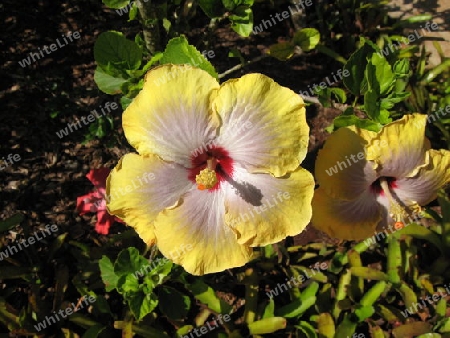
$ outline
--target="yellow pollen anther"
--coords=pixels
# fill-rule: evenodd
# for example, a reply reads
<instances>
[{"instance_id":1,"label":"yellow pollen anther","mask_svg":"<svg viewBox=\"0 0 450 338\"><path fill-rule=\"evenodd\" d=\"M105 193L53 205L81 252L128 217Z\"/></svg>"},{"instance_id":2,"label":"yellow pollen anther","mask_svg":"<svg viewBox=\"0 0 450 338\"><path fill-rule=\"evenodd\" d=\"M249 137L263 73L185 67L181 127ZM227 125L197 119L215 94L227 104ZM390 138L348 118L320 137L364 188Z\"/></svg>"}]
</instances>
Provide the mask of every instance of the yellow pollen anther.
<instances>
[{"instance_id":1,"label":"yellow pollen anther","mask_svg":"<svg viewBox=\"0 0 450 338\"><path fill-rule=\"evenodd\" d=\"M196 177L197 188L200 190L204 190L213 188L217 183L218 182L217 175L215 171L215 168L216 164L214 160L209 160L207 161L208 167L200 171L200 172Z\"/></svg>"},{"instance_id":2,"label":"yellow pollen anther","mask_svg":"<svg viewBox=\"0 0 450 338\"><path fill-rule=\"evenodd\" d=\"M396 229L400 229L405 226L406 221L408 218L411 223L418 211L420 213L420 206L418 210L414 205L409 207L405 205L402 201L392 195L388 182L385 178L380 178L380 185L385 194L389 201L389 213L390 217L394 220Z\"/></svg>"}]
</instances>

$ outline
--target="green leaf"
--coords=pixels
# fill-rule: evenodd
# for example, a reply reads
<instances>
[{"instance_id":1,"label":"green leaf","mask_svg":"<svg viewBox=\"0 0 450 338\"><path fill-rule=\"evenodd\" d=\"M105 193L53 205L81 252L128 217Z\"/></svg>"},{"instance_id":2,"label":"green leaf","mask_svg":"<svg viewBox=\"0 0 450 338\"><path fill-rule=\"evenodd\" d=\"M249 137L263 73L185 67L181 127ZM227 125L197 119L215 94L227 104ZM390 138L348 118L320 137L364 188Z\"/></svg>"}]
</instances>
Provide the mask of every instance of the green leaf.
<instances>
[{"instance_id":1,"label":"green leaf","mask_svg":"<svg viewBox=\"0 0 450 338\"><path fill-rule=\"evenodd\" d=\"M138 8L136 4L136 1L134 1L133 0L132 5L129 11L129 20L127 21L131 21L137 18L138 12Z\"/></svg>"},{"instance_id":2,"label":"green leaf","mask_svg":"<svg viewBox=\"0 0 450 338\"><path fill-rule=\"evenodd\" d=\"M395 81L394 74L393 74L391 66L385 58L377 53L373 53L370 62L375 68L375 74L377 81L377 86L379 83L380 91L381 95L385 94L392 89ZM369 85L370 88L370 82Z\"/></svg>"},{"instance_id":3,"label":"green leaf","mask_svg":"<svg viewBox=\"0 0 450 338\"><path fill-rule=\"evenodd\" d=\"M303 51L307 52L315 48L315 47L320 41L320 34L318 30L314 28L304 28L294 34L293 41L296 45L300 46L300 47Z\"/></svg>"},{"instance_id":4,"label":"green leaf","mask_svg":"<svg viewBox=\"0 0 450 338\"><path fill-rule=\"evenodd\" d=\"M83 338L97 338L100 334L100 333L106 329L106 326L100 325L102 324L98 324L93 326L92 326L87 330L85 332L82 337Z\"/></svg>"},{"instance_id":5,"label":"green leaf","mask_svg":"<svg viewBox=\"0 0 450 338\"><path fill-rule=\"evenodd\" d=\"M123 96L120 99L121 106L124 111L129 105L130 105L133 100L133 99Z\"/></svg>"},{"instance_id":6,"label":"green leaf","mask_svg":"<svg viewBox=\"0 0 450 338\"><path fill-rule=\"evenodd\" d=\"M366 279L377 280L382 280L387 281L388 279L388 275L383 272L372 268L364 267L351 267L350 270L352 275Z\"/></svg>"},{"instance_id":7,"label":"green leaf","mask_svg":"<svg viewBox=\"0 0 450 338\"><path fill-rule=\"evenodd\" d=\"M370 317L375 313L375 308L374 310L373 306L365 306L355 309L355 314L360 322L361 322Z\"/></svg>"},{"instance_id":8,"label":"green leaf","mask_svg":"<svg viewBox=\"0 0 450 338\"><path fill-rule=\"evenodd\" d=\"M282 61L285 61L290 58L294 55L295 47L291 42L281 42L270 46L269 55L270 55Z\"/></svg>"},{"instance_id":9,"label":"green leaf","mask_svg":"<svg viewBox=\"0 0 450 338\"><path fill-rule=\"evenodd\" d=\"M269 302L265 308L264 312L262 316L262 319L267 318L274 317L274 314L275 304L273 299L270 299Z\"/></svg>"},{"instance_id":10,"label":"green leaf","mask_svg":"<svg viewBox=\"0 0 450 338\"><path fill-rule=\"evenodd\" d=\"M158 285L163 283L171 271L174 263L166 258L157 258L158 263L157 265L153 264L153 269L149 271L147 275L144 278L144 283L152 289Z\"/></svg>"},{"instance_id":11,"label":"green leaf","mask_svg":"<svg viewBox=\"0 0 450 338\"><path fill-rule=\"evenodd\" d=\"M352 54L347 62L344 67L344 73L346 69L349 75L344 77L343 80L344 85L355 95L358 96L363 92L363 84L365 70L368 63L367 59L374 53L374 49L368 44L364 44L363 46L359 48L356 52Z\"/></svg>"},{"instance_id":12,"label":"green leaf","mask_svg":"<svg viewBox=\"0 0 450 338\"><path fill-rule=\"evenodd\" d=\"M194 297L202 303L208 306L212 310L217 313L225 314L230 312L232 308L229 304L223 301L222 299L218 298L213 289L206 284L200 279L196 279L194 283L186 286L190 290L191 290L194 295Z\"/></svg>"},{"instance_id":13,"label":"green leaf","mask_svg":"<svg viewBox=\"0 0 450 338\"><path fill-rule=\"evenodd\" d=\"M213 66L194 46L188 44L187 40L184 36L180 36L172 39L169 41L163 54L160 60L160 64L165 64L169 63L176 64L188 64L199 68L204 70L214 77L218 79L218 75Z\"/></svg>"},{"instance_id":14,"label":"green leaf","mask_svg":"<svg viewBox=\"0 0 450 338\"><path fill-rule=\"evenodd\" d=\"M231 28L241 36L244 37L248 37L252 33L253 27L253 14L252 9L246 6L240 6L233 10L233 14L228 17L232 23Z\"/></svg>"},{"instance_id":15,"label":"green leaf","mask_svg":"<svg viewBox=\"0 0 450 338\"><path fill-rule=\"evenodd\" d=\"M358 324L350 320L350 314L346 313L343 319L338 326L336 330L336 334L335 337L352 337L356 329L357 325Z\"/></svg>"},{"instance_id":16,"label":"green leaf","mask_svg":"<svg viewBox=\"0 0 450 338\"><path fill-rule=\"evenodd\" d=\"M332 317L330 313L320 313L318 319L317 324L318 328L318 332L321 338L334 338L335 336L335 324Z\"/></svg>"},{"instance_id":17,"label":"green leaf","mask_svg":"<svg viewBox=\"0 0 450 338\"><path fill-rule=\"evenodd\" d=\"M130 0L102 0L102 3L111 8L117 9L125 7L130 4Z\"/></svg>"},{"instance_id":18,"label":"green leaf","mask_svg":"<svg viewBox=\"0 0 450 338\"><path fill-rule=\"evenodd\" d=\"M431 243L437 247L441 253L445 253L445 249L439 236L434 232L422 226L415 223L411 223L406 226L398 231L398 234L409 235L415 238L422 239L427 241Z\"/></svg>"},{"instance_id":19,"label":"green leaf","mask_svg":"<svg viewBox=\"0 0 450 338\"><path fill-rule=\"evenodd\" d=\"M99 66L107 66L108 64L112 64L119 69L138 69L142 60L142 50L135 42L125 38L122 33L114 31L108 31L100 34L95 43L94 48L94 57Z\"/></svg>"},{"instance_id":20,"label":"green leaf","mask_svg":"<svg viewBox=\"0 0 450 338\"><path fill-rule=\"evenodd\" d=\"M131 275L121 275L117 283L117 291L123 295L129 295L134 293L139 292L140 288L139 280L133 275L129 274Z\"/></svg>"},{"instance_id":21,"label":"green leaf","mask_svg":"<svg viewBox=\"0 0 450 338\"><path fill-rule=\"evenodd\" d=\"M173 288L168 286L164 286L159 289L158 295L159 301L159 306L160 310L172 320L181 320L186 317L191 305L191 301L189 297L185 295Z\"/></svg>"},{"instance_id":22,"label":"green leaf","mask_svg":"<svg viewBox=\"0 0 450 338\"><path fill-rule=\"evenodd\" d=\"M347 101L347 97L345 92L343 89L335 87L331 87L333 88L329 88L331 93L336 97L338 102L340 103L344 103Z\"/></svg>"},{"instance_id":23,"label":"green leaf","mask_svg":"<svg viewBox=\"0 0 450 338\"><path fill-rule=\"evenodd\" d=\"M108 293L117 287L117 283L120 277L116 275L114 271L114 266L110 259L106 256L104 255L99 261L99 265L102 279L106 287L105 288L105 289Z\"/></svg>"},{"instance_id":24,"label":"green leaf","mask_svg":"<svg viewBox=\"0 0 450 338\"><path fill-rule=\"evenodd\" d=\"M376 132L378 132L381 130L382 126L380 123L372 121L368 119L359 119L356 124L357 127L368 130Z\"/></svg>"},{"instance_id":25,"label":"green leaf","mask_svg":"<svg viewBox=\"0 0 450 338\"><path fill-rule=\"evenodd\" d=\"M216 18L220 17L225 13L225 9L223 5L221 0L199 0L198 3L200 7L209 18Z\"/></svg>"},{"instance_id":26,"label":"green leaf","mask_svg":"<svg viewBox=\"0 0 450 338\"><path fill-rule=\"evenodd\" d=\"M416 321L418 322L411 322L397 327L392 330L392 334L396 337L416 337L422 334L431 333L432 333L432 325L428 323L424 322Z\"/></svg>"},{"instance_id":27,"label":"green leaf","mask_svg":"<svg viewBox=\"0 0 450 338\"><path fill-rule=\"evenodd\" d=\"M379 99L379 96L377 92L371 89L364 94L364 109L369 118L370 118L375 121L379 122L379 117L381 109L380 105L381 103Z\"/></svg>"},{"instance_id":28,"label":"green leaf","mask_svg":"<svg viewBox=\"0 0 450 338\"><path fill-rule=\"evenodd\" d=\"M94 80L101 91L105 92L104 93L112 95L121 93L121 86L128 81L123 78L114 77L105 72L102 68L98 66L95 71L94 76Z\"/></svg>"},{"instance_id":29,"label":"green leaf","mask_svg":"<svg viewBox=\"0 0 450 338\"><path fill-rule=\"evenodd\" d=\"M318 337L315 329L309 322L305 321L300 321L298 325L294 326L304 334L306 338L316 338ZM325 338L324 336L320 336L321 338Z\"/></svg>"},{"instance_id":30,"label":"green leaf","mask_svg":"<svg viewBox=\"0 0 450 338\"><path fill-rule=\"evenodd\" d=\"M3 221L0 221L0 232L4 232L9 230L11 229L18 224L20 224L24 219L24 215L21 213L16 213L16 214L10 217Z\"/></svg>"},{"instance_id":31,"label":"green leaf","mask_svg":"<svg viewBox=\"0 0 450 338\"><path fill-rule=\"evenodd\" d=\"M114 264L114 271L118 276L122 276L131 274L134 275L139 271L149 265L149 263L144 257L140 255L138 250L133 247L129 247L129 248L122 250L119 254Z\"/></svg>"},{"instance_id":32,"label":"green leaf","mask_svg":"<svg viewBox=\"0 0 450 338\"><path fill-rule=\"evenodd\" d=\"M316 295L320 285L316 282L312 282L308 287L304 289L300 295L299 299L294 300L293 302L280 308L275 312L277 316L289 318L297 317L303 313L316 303Z\"/></svg>"},{"instance_id":33,"label":"green leaf","mask_svg":"<svg viewBox=\"0 0 450 338\"><path fill-rule=\"evenodd\" d=\"M141 319L146 315L154 310L158 304L158 300L153 293L147 294L147 295L141 292L130 295L127 299L128 304L133 314L137 320Z\"/></svg>"},{"instance_id":34,"label":"green leaf","mask_svg":"<svg viewBox=\"0 0 450 338\"><path fill-rule=\"evenodd\" d=\"M148 71L152 66L162 58L164 54L161 52L156 52L147 63L143 68L144 71Z\"/></svg>"},{"instance_id":35,"label":"green leaf","mask_svg":"<svg viewBox=\"0 0 450 338\"><path fill-rule=\"evenodd\" d=\"M268 318L253 322L249 324L248 325L249 330L251 335L254 335L269 334L282 329L286 328L286 319L281 317L270 317L272 318Z\"/></svg>"}]
</instances>

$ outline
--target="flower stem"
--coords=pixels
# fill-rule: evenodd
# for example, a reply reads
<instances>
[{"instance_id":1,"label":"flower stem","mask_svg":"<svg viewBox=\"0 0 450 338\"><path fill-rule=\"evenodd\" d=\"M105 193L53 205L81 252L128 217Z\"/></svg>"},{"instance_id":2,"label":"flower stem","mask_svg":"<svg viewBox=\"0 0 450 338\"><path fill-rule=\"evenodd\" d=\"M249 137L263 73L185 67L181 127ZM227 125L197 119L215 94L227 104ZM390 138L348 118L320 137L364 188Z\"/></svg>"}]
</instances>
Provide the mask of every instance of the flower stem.
<instances>
[{"instance_id":1,"label":"flower stem","mask_svg":"<svg viewBox=\"0 0 450 338\"><path fill-rule=\"evenodd\" d=\"M245 272L245 304L244 319L247 324L254 322L256 315L257 303L258 297L259 279L256 271L252 268L248 268Z\"/></svg>"}]
</instances>

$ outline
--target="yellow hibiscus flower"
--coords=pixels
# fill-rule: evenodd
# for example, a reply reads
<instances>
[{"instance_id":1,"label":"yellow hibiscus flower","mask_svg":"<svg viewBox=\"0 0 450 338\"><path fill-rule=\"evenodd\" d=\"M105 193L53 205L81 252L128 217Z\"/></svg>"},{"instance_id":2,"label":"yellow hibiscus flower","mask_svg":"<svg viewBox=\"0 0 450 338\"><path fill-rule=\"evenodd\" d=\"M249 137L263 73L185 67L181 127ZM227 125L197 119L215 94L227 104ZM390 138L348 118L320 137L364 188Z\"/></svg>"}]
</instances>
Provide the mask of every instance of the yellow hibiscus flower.
<instances>
[{"instance_id":1,"label":"yellow hibiscus flower","mask_svg":"<svg viewBox=\"0 0 450 338\"><path fill-rule=\"evenodd\" d=\"M375 231L388 227L393 232L392 226L399 228L417 219L421 208L436 198L437 191L450 181L450 151L430 149L430 142L425 136L426 115L412 114L404 117L385 126L377 133L353 127L342 128L331 134L317 158L315 172L319 185L312 202L313 208L312 225L334 237L349 240L361 240L373 235Z\"/></svg>"},{"instance_id":2,"label":"yellow hibiscus flower","mask_svg":"<svg viewBox=\"0 0 450 338\"><path fill-rule=\"evenodd\" d=\"M111 173L107 181L108 210L134 228L147 245L157 244L162 253L194 275L216 272L243 265L251 259L252 247L270 244L301 232L310 221L314 181L311 174L298 166L306 155L310 129L306 123L304 103L298 95L261 74L250 74L220 84L206 72L184 65L163 65L148 72L142 90L123 114L123 126L126 137L139 154L126 154ZM174 257L173 250L190 247Z\"/></svg>"}]
</instances>

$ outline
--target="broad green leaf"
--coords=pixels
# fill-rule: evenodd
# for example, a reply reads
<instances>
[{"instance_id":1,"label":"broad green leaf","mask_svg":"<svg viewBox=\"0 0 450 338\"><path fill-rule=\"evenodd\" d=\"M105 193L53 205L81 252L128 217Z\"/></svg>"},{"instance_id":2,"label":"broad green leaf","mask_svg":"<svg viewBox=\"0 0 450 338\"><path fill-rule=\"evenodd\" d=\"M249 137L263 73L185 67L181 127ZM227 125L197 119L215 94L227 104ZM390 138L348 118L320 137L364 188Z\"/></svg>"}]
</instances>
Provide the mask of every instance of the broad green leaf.
<instances>
[{"instance_id":1,"label":"broad green leaf","mask_svg":"<svg viewBox=\"0 0 450 338\"><path fill-rule=\"evenodd\" d=\"M409 60L407 59L400 59L402 60L398 60L394 63L393 70L394 74L397 76L408 76L410 71L410 67Z\"/></svg>"},{"instance_id":2,"label":"broad green leaf","mask_svg":"<svg viewBox=\"0 0 450 338\"><path fill-rule=\"evenodd\" d=\"M382 127L382 124L372 121L368 119L359 119L356 124L357 127L368 130L376 132L380 131Z\"/></svg>"},{"instance_id":3,"label":"broad green leaf","mask_svg":"<svg viewBox=\"0 0 450 338\"><path fill-rule=\"evenodd\" d=\"M126 6L129 5L130 1L131 0L102 0L103 4L104 4L110 8L118 9Z\"/></svg>"},{"instance_id":4,"label":"broad green leaf","mask_svg":"<svg viewBox=\"0 0 450 338\"><path fill-rule=\"evenodd\" d=\"M128 81L123 78L114 77L106 73L102 68L98 66L95 71L94 76L94 80L101 91L105 92L104 93L112 95L121 93L121 86Z\"/></svg>"},{"instance_id":5,"label":"broad green leaf","mask_svg":"<svg viewBox=\"0 0 450 338\"><path fill-rule=\"evenodd\" d=\"M296 45L300 46L300 47L303 51L307 52L315 48L315 47L320 41L320 34L318 30L314 28L304 28L294 34L293 41Z\"/></svg>"},{"instance_id":6,"label":"broad green leaf","mask_svg":"<svg viewBox=\"0 0 450 338\"><path fill-rule=\"evenodd\" d=\"M187 40L184 36L180 36L172 39L169 41L163 54L160 60L160 64L165 64L169 63L176 64L188 64L192 66L197 67L204 70L214 77L218 79L218 75L213 66L194 46L188 44Z\"/></svg>"},{"instance_id":7,"label":"broad green leaf","mask_svg":"<svg viewBox=\"0 0 450 338\"><path fill-rule=\"evenodd\" d=\"M140 292L131 295L127 298L128 304L133 314L137 320L141 319L146 315L154 310L158 304L158 300L153 293L147 294L142 293L144 292Z\"/></svg>"},{"instance_id":8,"label":"broad green leaf","mask_svg":"<svg viewBox=\"0 0 450 338\"><path fill-rule=\"evenodd\" d=\"M171 271L173 266L173 262L165 258L159 259L158 257L155 261L159 263L151 265L154 267L149 271L144 279L144 283L152 289L158 285L163 283Z\"/></svg>"},{"instance_id":9,"label":"broad green leaf","mask_svg":"<svg viewBox=\"0 0 450 338\"><path fill-rule=\"evenodd\" d=\"M114 270L117 276L121 276L130 274L134 275L142 269L149 265L149 261L140 255L138 250L133 247L129 247L129 248L122 250L119 254L114 264Z\"/></svg>"},{"instance_id":10,"label":"broad green leaf","mask_svg":"<svg viewBox=\"0 0 450 338\"><path fill-rule=\"evenodd\" d=\"M221 0L199 0L198 3L200 7L209 18L215 18L220 17L224 14L225 10Z\"/></svg>"},{"instance_id":11,"label":"broad green leaf","mask_svg":"<svg viewBox=\"0 0 450 338\"><path fill-rule=\"evenodd\" d=\"M269 55L270 55L282 61L285 61L290 58L294 55L295 47L291 42L281 42L270 46Z\"/></svg>"},{"instance_id":12,"label":"broad green leaf","mask_svg":"<svg viewBox=\"0 0 450 338\"><path fill-rule=\"evenodd\" d=\"M133 100L133 99L123 96L120 99L121 106L124 111L129 105L130 105Z\"/></svg>"},{"instance_id":13,"label":"broad green leaf","mask_svg":"<svg viewBox=\"0 0 450 338\"><path fill-rule=\"evenodd\" d=\"M346 69L349 73L349 76L344 77L343 80L344 85L355 95L360 95L363 91L363 87L362 83L364 79L364 71L368 63L367 59L374 53L374 49L368 44L364 44L363 46L359 48L356 52L352 54L347 62L344 67L344 72Z\"/></svg>"},{"instance_id":14,"label":"broad green leaf","mask_svg":"<svg viewBox=\"0 0 450 338\"><path fill-rule=\"evenodd\" d=\"M340 115L335 118L333 123L334 125L335 130L336 129L349 126L354 125L359 121L359 118L357 116L353 115Z\"/></svg>"},{"instance_id":15,"label":"broad green leaf","mask_svg":"<svg viewBox=\"0 0 450 338\"><path fill-rule=\"evenodd\" d=\"M228 17L232 23L231 28L241 36L244 37L248 37L252 33L253 27L253 14L252 9L246 6L240 6L233 10L233 14Z\"/></svg>"},{"instance_id":16,"label":"broad green leaf","mask_svg":"<svg viewBox=\"0 0 450 338\"><path fill-rule=\"evenodd\" d=\"M181 320L186 317L191 305L191 302L189 296L185 295L173 288L168 286L164 286L159 289L158 295L159 301L159 309L172 320Z\"/></svg>"},{"instance_id":17,"label":"broad green leaf","mask_svg":"<svg viewBox=\"0 0 450 338\"><path fill-rule=\"evenodd\" d=\"M370 62L375 68L375 74L377 81L379 85L381 95L387 94L387 92L391 89L394 84L395 79L392 70L391 66L385 58L377 53L373 53ZM370 82L368 87L372 88Z\"/></svg>"},{"instance_id":18,"label":"broad green leaf","mask_svg":"<svg viewBox=\"0 0 450 338\"><path fill-rule=\"evenodd\" d=\"M104 255L99 261L99 265L102 279L105 285L105 289L108 293L117 287L117 283L120 277L116 275L114 271L114 266L110 259L106 256Z\"/></svg>"},{"instance_id":19,"label":"broad green leaf","mask_svg":"<svg viewBox=\"0 0 450 338\"><path fill-rule=\"evenodd\" d=\"M381 108L380 106L380 102L378 93L374 90L370 89L364 95L364 109L369 118L370 118L375 121L379 122L379 117Z\"/></svg>"},{"instance_id":20,"label":"broad green leaf","mask_svg":"<svg viewBox=\"0 0 450 338\"><path fill-rule=\"evenodd\" d=\"M129 295L140 291L140 286L139 281L134 275L130 274L128 275L122 275L119 279L117 283L117 288L118 292L124 295Z\"/></svg>"},{"instance_id":21,"label":"broad green leaf","mask_svg":"<svg viewBox=\"0 0 450 338\"><path fill-rule=\"evenodd\" d=\"M111 64L115 65L118 69L138 69L142 60L142 50L135 42L125 38L122 33L114 31L108 31L100 34L95 43L94 48L94 57L97 63L102 67Z\"/></svg>"}]
</instances>

